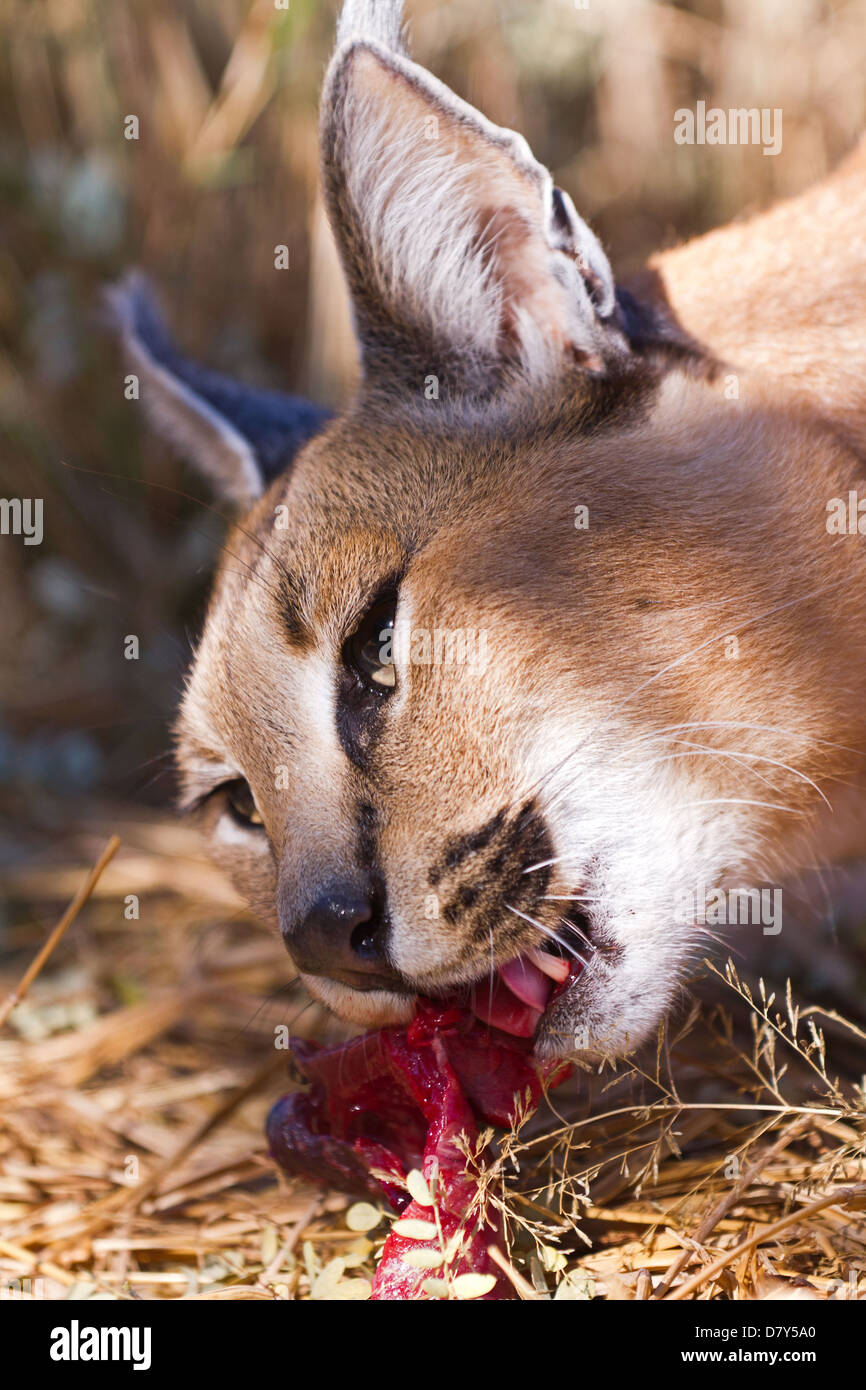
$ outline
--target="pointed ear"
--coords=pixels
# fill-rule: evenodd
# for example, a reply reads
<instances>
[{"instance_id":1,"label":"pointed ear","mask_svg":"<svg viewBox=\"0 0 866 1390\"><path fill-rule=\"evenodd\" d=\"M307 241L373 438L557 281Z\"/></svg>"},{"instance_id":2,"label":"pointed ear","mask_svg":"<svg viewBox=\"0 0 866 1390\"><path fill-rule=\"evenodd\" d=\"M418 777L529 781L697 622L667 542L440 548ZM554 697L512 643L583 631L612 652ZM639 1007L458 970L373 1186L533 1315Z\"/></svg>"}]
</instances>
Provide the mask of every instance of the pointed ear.
<instances>
[{"instance_id":1,"label":"pointed ear","mask_svg":"<svg viewBox=\"0 0 866 1390\"><path fill-rule=\"evenodd\" d=\"M296 452L331 418L329 412L301 399L277 392L254 389L194 363L180 355L166 328L144 276L135 271L105 293L108 318L119 335L130 371L138 377L139 397L155 429L166 438L208 478L219 496L243 508L251 504L277 475L289 466Z\"/></svg>"},{"instance_id":2,"label":"pointed ear","mask_svg":"<svg viewBox=\"0 0 866 1390\"><path fill-rule=\"evenodd\" d=\"M400 37L400 4L392 0L347 0L341 17L337 47L324 87L321 132L323 171L329 212L349 282L366 378L381 374L391 387L399 376L416 391L426 372L446 369L453 389L488 394L516 380L535 387L576 364L597 373L628 350L619 321L612 273L601 245L518 133L495 126L404 54Z\"/></svg>"}]
</instances>

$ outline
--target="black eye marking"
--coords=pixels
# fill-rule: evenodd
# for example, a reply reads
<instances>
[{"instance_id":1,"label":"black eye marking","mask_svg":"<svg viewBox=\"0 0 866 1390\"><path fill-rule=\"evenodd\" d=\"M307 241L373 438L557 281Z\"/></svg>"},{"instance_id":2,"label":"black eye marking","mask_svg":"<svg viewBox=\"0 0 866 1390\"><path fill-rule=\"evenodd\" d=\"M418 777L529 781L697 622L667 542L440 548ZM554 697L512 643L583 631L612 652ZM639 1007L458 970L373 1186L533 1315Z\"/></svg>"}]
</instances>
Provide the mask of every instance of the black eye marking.
<instances>
[{"instance_id":1,"label":"black eye marking","mask_svg":"<svg viewBox=\"0 0 866 1390\"><path fill-rule=\"evenodd\" d=\"M257 808L251 788L245 779L239 778L224 784L219 789L225 797L227 810L235 822L244 828L256 831L264 831L264 822Z\"/></svg>"},{"instance_id":2,"label":"black eye marking","mask_svg":"<svg viewBox=\"0 0 866 1390\"><path fill-rule=\"evenodd\" d=\"M344 642L338 674L336 719L338 735L345 754L358 766L365 767L379 731L383 710L396 686L396 668L393 661L392 637L398 597L398 579L392 578L380 586L354 630Z\"/></svg>"},{"instance_id":3,"label":"black eye marking","mask_svg":"<svg viewBox=\"0 0 866 1390\"><path fill-rule=\"evenodd\" d=\"M388 694L396 686L396 670L393 659L392 644L397 598L392 592L377 599L365 614L360 624L343 646L343 662L370 694L380 698Z\"/></svg>"}]
</instances>

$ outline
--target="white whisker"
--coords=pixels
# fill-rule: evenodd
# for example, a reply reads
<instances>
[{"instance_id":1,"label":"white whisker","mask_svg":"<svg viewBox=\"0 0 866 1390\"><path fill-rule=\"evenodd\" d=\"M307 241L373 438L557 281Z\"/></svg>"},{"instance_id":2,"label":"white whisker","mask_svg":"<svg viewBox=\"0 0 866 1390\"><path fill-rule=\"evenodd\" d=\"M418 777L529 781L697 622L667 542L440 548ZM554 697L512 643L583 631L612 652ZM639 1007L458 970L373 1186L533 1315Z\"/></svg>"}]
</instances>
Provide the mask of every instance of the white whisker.
<instances>
[{"instance_id":1,"label":"white whisker","mask_svg":"<svg viewBox=\"0 0 866 1390\"><path fill-rule=\"evenodd\" d=\"M685 807L718 805L719 804L728 804L747 805L786 812L795 815L801 815L805 814L802 810L781 804L765 802L743 798L712 798L682 803Z\"/></svg>"},{"instance_id":2,"label":"white whisker","mask_svg":"<svg viewBox=\"0 0 866 1390\"><path fill-rule=\"evenodd\" d=\"M559 858L553 858L545 861L542 861L523 870L523 874L525 875L543 868L551 866L559 862Z\"/></svg>"},{"instance_id":3,"label":"white whisker","mask_svg":"<svg viewBox=\"0 0 866 1390\"><path fill-rule=\"evenodd\" d=\"M585 944L590 951L595 951L596 948L594 944L586 934L579 926L565 918L560 917L560 921L567 929L571 933L576 933Z\"/></svg>"},{"instance_id":4,"label":"white whisker","mask_svg":"<svg viewBox=\"0 0 866 1390\"><path fill-rule=\"evenodd\" d=\"M721 728L778 734L826 747L863 756L866 750L854 748L816 737L811 733L789 729L783 726L752 723L745 721L688 721L655 729L643 737L633 740L616 757L615 761L641 742L652 741L667 733L676 733L699 729Z\"/></svg>"},{"instance_id":5,"label":"white whisker","mask_svg":"<svg viewBox=\"0 0 866 1390\"><path fill-rule=\"evenodd\" d=\"M563 895L546 894L541 895L543 900L585 902L589 903L603 901L599 896L577 895Z\"/></svg>"},{"instance_id":6,"label":"white whisker","mask_svg":"<svg viewBox=\"0 0 866 1390\"><path fill-rule=\"evenodd\" d=\"M738 750L715 749L710 746L673 738L670 742L683 744L694 751L668 754L638 764L631 771L637 771L701 753L719 759L729 759L739 762L746 760L754 760L780 768L810 786L824 802L832 813L833 807L827 797L818 785L806 774L791 765L762 754ZM751 771L764 785L772 787L773 783L754 768L746 766L745 770Z\"/></svg>"},{"instance_id":7,"label":"white whisker","mask_svg":"<svg viewBox=\"0 0 866 1390\"><path fill-rule=\"evenodd\" d=\"M565 941L561 939L553 929L547 927L530 916L507 903L505 905L508 910L533 926L555 942L583 965L586 965L586 961L576 950Z\"/></svg>"}]
</instances>

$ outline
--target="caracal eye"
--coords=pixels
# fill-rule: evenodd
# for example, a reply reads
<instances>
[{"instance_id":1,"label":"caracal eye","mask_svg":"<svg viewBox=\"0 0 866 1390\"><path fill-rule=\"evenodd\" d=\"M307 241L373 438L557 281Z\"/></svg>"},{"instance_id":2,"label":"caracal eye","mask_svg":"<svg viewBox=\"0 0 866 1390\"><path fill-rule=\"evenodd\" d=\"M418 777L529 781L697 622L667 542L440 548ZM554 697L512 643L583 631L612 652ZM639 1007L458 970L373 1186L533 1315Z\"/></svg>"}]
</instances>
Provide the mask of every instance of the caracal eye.
<instances>
[{"instance_id":1,"label":"caracal eye","mask_svg":"<svg viewBox=\"0 0 866 1390\"><path fill-rule=\"evenodd\" d=\"M346 663L366 688L378 694L385 693L396 686L396 669L393 661L392 642L396 608L396 598L387 598L377 602L370 608L355 632L348 640L344 648L343 656Z\"/></svg>"},{"instance_id":2,"label":"caracal eye","mask_svg":"<svg viewBox=\"0 0 866 1390\"><path fill-rule=\"evenodd\" d=\"M227 784L224 789L227 808L233 819L241 826L252 829L264 829L263 819L258 811L250 786L245 779L239 778Z\"/></svg>"}]
</instances>

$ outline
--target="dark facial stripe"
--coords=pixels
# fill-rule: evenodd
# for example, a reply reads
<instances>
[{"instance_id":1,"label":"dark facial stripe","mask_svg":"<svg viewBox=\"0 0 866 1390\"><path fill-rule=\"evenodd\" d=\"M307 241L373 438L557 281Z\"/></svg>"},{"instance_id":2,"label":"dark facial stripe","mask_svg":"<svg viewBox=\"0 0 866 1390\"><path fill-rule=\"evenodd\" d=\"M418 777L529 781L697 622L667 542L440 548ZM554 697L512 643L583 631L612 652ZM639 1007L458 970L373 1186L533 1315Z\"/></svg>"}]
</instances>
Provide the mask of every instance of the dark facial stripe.
<instances>
[{"instance_id":1,"label":"dark facial stripe","mask_svg":"<svg viewBox=\"0 0 866 1390\"><path fill-rule=\"evenodd\" d=\"M376 809L368 803L362 802L358 805L357 813L358 833L358 851L362 866L369 869L378 867L378 815Z\"/></svg>"},{"instance_id":2,"label":"dark facial stripe","mask_svg":"<svg viewBox=\"0 0 866 1390\"><path fill-rule=\"evenodd\" d=\"M281 569L277 584L277 590L280 615L285 632L292 643L302 649L309 649L313 644L313 634L303 617L307 595L305 583L299 576L288 570Z\"/></svg>"},{"instance_id":3,"label":"dark facial stripe","mask_svg":"<svg viewBox=\"0 0 866 1390\"><path fill-rule=\"evenodd\" d=\"M442 862L431 869L429 875L429 882L434 887L439 883L446 871L451 871L457 868L468 858L488 846L504 825L506 817L506 810L501 810L478 830L449 840L446 845Z\"/></svg>"}]
</instances>

